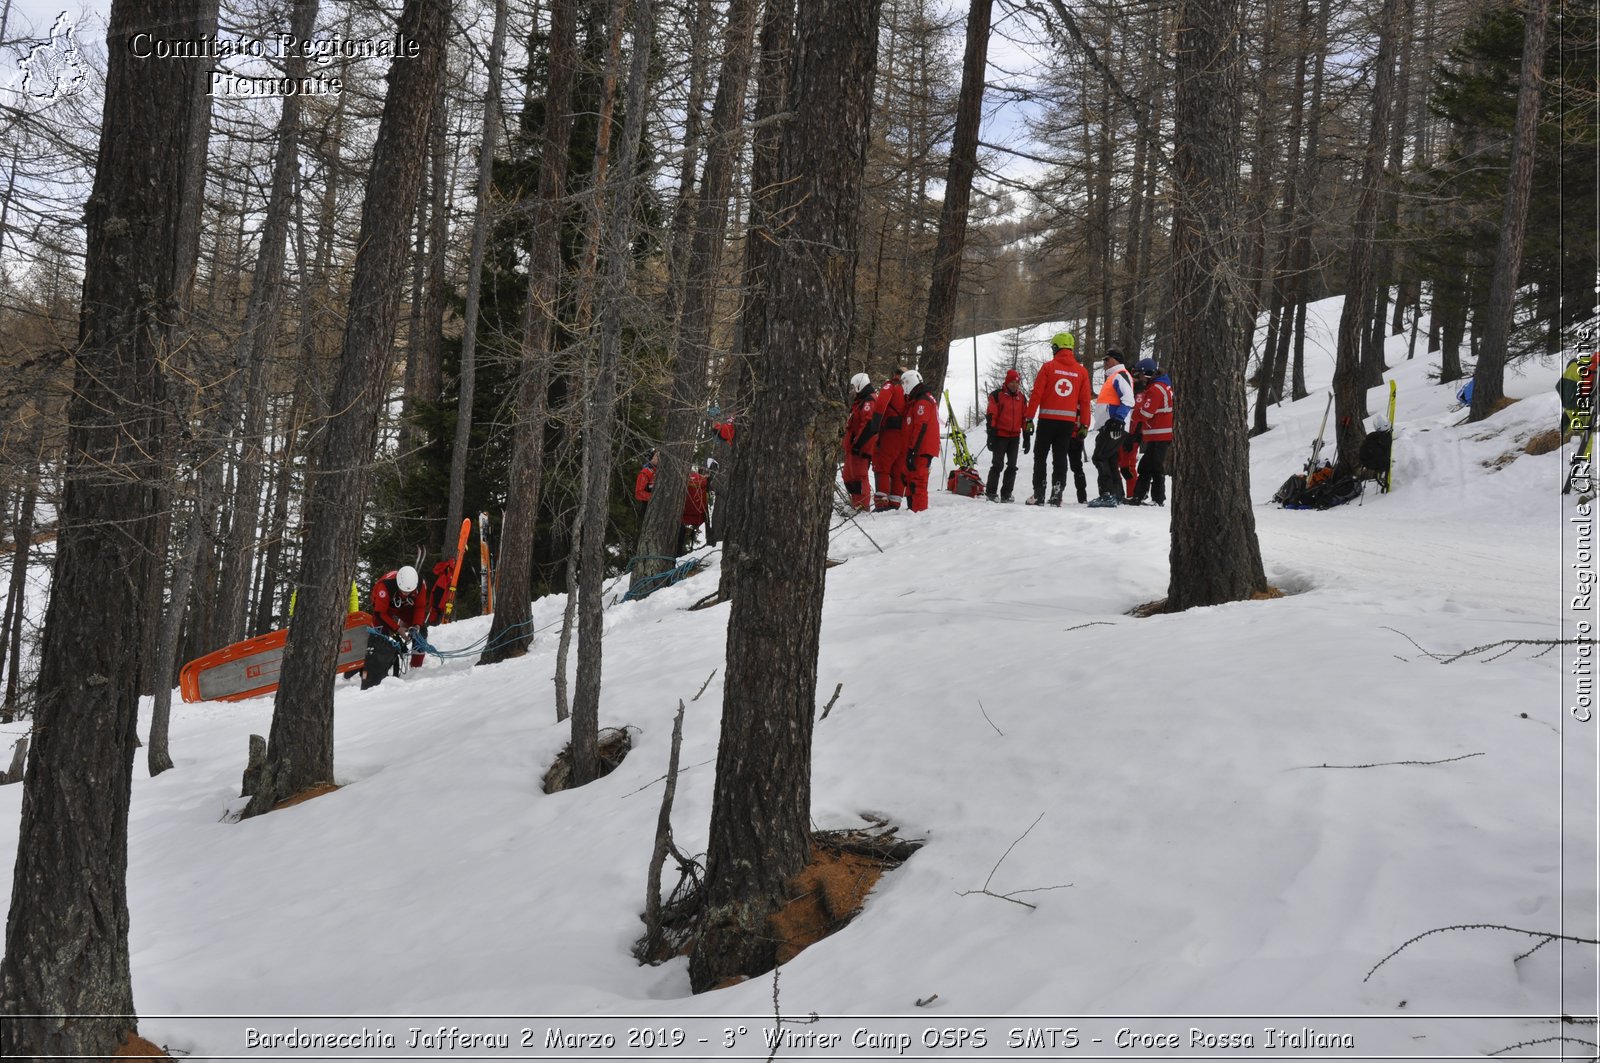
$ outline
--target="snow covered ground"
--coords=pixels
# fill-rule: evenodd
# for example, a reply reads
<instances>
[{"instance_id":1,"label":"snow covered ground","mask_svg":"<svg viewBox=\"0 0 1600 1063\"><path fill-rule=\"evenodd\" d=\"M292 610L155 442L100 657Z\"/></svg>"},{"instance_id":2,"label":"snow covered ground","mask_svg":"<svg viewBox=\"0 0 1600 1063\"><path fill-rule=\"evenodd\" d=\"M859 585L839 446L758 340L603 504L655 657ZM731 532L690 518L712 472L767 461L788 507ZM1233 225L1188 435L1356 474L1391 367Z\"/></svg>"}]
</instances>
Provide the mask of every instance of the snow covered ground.
<instances>
[{"instance_id":1,"label":"snow covered ground","mask_svg":"<svg viewBox=\"0 0 1600 1063\"><path fill-rule=\"evenodd\" d=\"M541 634L527 658L479 670L466 658L438 662L367 693L341 683L336 700L338 792L252 821L232 823L248 735L268 733L271 701L174 706L171 773L134 780L129 872L134 986L143 1034L195 1058L471 1057L438 1028L509 1037L501 1056L764 1059L772 1030L786 1037L779 1058L1472 1058L1525 1041L1510 1057L1589 1058L1596 1027L1557 1021L1596 1011L1595 948L1540 939L1500 930L1457 930L1420 939L1366 978L1375 964L1416 934L1454 924L1489 924L1596 937L1596 726L1570 714L1574 652L1523 646L1445 664L1428 658L1503 640L1571 637L1575 496L1558 495L1569 451L1491 464L1558 420L1554 363L1508 379L1518 402L1484 425L1462 426L1449 392L1425 380L1430 364L1391 353L1401 396L1394 493L1324 513L1283 511L1264 501L1303 462L1323 409L1332 356L1318 348L1309 399L1277 409L1251 452L1255 517L1269 577L1287 597L1136 620L1127 610L1166 594L1170 510L1003 507L937 492L927 513L873 516L835 530L819 671L820 698L845 685L814 740L814 822L819 829L862 826L864 814L883 815L927 845L879 883L859 919L781 968L780 1011L819 1023L775 1026L771 977L692 998L684 961L642 968L632 959L674 710L718 670L703 698L688 709L674 826L681 849L704 850L715 761L727 608L685 611L714 586L714 571L607 612L602 725L633 728L634 749L615 773L581 790L544 795L538 781L568 737L554 719L552 677L560 599L535 603ZM22 787L0 788L0 863L14 852ZM265 1036L293 1031L362 1038L368 1048L301 1047ZM464 647L487 631L481 618L438 629L441 647ZM563 1037L611 1034L615 1048L577 1049Z\"/></svg>"}]
</instances>

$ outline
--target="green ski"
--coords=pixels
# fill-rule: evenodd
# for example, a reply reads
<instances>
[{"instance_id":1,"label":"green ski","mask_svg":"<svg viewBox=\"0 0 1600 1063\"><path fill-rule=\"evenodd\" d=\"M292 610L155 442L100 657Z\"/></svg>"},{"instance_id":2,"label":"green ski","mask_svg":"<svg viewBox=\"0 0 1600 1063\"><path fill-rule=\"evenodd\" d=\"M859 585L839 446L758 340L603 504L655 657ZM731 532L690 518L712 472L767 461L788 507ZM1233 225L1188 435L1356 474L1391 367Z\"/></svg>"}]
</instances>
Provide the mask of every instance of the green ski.
<instances>
[{"instance_id":1,"label":"green ski","mask_svg":"<svg viewBox=\"0 0 1600 1063\"><path fill-rule=\"evenodd\" d=\"M1389 383L1389 390L1388 413L1387 418L1391 434L1390 441L1388 465L1383 484L1383 493L1387 493L1392 490L1393 482L1393 455L1397 434L1395 420L1397 393L1397 384L1392 379Z\"/></svg>"}]
</instances>

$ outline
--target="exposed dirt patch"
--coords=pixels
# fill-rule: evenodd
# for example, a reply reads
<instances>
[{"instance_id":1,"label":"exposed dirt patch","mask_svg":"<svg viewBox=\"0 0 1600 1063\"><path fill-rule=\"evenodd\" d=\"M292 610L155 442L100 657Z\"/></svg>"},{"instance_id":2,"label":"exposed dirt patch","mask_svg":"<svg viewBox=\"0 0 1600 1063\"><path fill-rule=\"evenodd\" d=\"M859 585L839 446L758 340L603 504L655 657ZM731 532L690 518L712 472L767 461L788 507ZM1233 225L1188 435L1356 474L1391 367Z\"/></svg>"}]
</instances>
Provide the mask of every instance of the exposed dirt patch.
<instances>
[{"instance_id":1,"label":"exposed dirt patch","mask_svg":"<svg viewBox=\"0 0 1600 1063\"><path fill-rule=\"evenodd\" d=\"M601 730L598 737L598 749L600 761L600 777L610 774L623 760L632 747L631 734L624 728L607 728ZM558 754L545 776L543 782L544 793L554 793L572 787L571 743Z\"/></svg>"},{"instance_id":2,"label":"exposed dirt patch","mask_svg":"<svg viewBox=\"0 0 1600 1063\"><path fill-rule=\"evenodd\" d=\"M1522 450L1527 454L1533 456L1541 455L1559 450L1562 445L1563 440L1560 430L1552 428L1532 435L1524 444Z\"/></svg>"},{"instance_id":3,"label":"exposed dirt patch","mask_svg":"<svg viewBox=\"0 0 1600 1063\"><path fill-rule=\"evenodd\" d=\"M1168 599L1164 598L1139 605L1128 611L1127 615L1139 618L1144 618L1165 614L1171 611L1168 606ZM1277 599L1286 597L1286 592L1275 586L1269 586L1265 591L1253 593L1248 600L1255 601L1261 601Z\"/></svg>"},{"instance_id":4,"label":"exposed dirt patch","mask_svg":"<svg viewBox=\"0 0 1600 1063\"><path fill-rule=\"evenodd\" d=\"M124 1037L120 1045L110 1058L117 1059L138 1059L160 1061L167 1063L174 1063L165 1050L134 1032L129 1031Z\"/></svg>"},{"instance_id":5,"label":"exposed dirt patch","mask_svg":"<svg viewBox=\"0 0 1600 1063\"><path fill-rule=\"evenodd\" d=\"M762 944L772 949L772 966L782 965L813 944L845 927L861 910L868 895L884 873L901 865L924 843L919 840L902 840L895 836L896 828L874 820L875 829L819 832L813 835L809 864L789 882L789 900L769 916ZM697 920L703 898L702 871L696 863L683 870L678 888L662 908L664 936L659 951L646 955L644 938L634 950L642 962L654 963L689 954L697 944ZM745 979L731 976L711 988L723 988Z\"/></svg>"},{"instance_id":6,"label":"exposed dirt patch","mask_svg":"<svg viewBox=\"0 0 1600 1063\"><path fill-rule=\"evenodd\" d=\"M821 838L813 843L810 864L790 883L796 896L769 919L776 941L776 963L783 965L810 945L838 931L860 911L867 896L890 864L882 858L831 846Z\"/></svg>"},{"instance_id":7,"label":"exposed dirt patch","mask_svg":"<svg viewBox=\"0 0 1600 1063\"><path fill-rule=\"evenodd\" d=\"M340 788L335 784L325 783L310 787L280 801L273 806L272 810L274 811L297 805L335 791Z\"/></svg>"}]
</instances>

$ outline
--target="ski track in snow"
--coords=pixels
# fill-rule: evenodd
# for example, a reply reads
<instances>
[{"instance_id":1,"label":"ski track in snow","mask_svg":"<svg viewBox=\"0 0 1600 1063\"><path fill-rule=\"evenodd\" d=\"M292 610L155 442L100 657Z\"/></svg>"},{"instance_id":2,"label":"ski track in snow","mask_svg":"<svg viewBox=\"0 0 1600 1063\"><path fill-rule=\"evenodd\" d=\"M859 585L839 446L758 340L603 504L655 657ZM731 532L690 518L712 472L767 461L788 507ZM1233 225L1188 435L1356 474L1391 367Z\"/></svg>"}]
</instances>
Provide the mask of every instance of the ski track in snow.
<instances>
[{"instance_id":1,"label":"ski track in snow","mask_svg":"<svg viewBox=\"0 0 1600 1063\"><path fill-rule=\"evenodd\" d=\"M1267 575L1288 597L1135 620L1127 610L1166 594L1170 510L1007 507L936 493L928 513L862 517L882 554L846 521L834 533L818 673L819 705L842 680L843 695L814 735L813 820L820 829L861 825L863 813L883 813L927 846L882 880L855 922L782 969L784 1013L964 1015L1545 1015L1592 1005L1594 951L1549 948L1513 965L1534 940L1489 932L1440 934L1410 947L1363 984L1367 969L1409 937L1444 924L1486 921L1594 935L1594 822L1562 822L1558 809L1594 809L1596 733L1564 718L1561 657L1521 648L1493 663L1428 661L1398 630L1438 654L1509 638L1556 637L1561 599L1564 452L1485 466L1557 418L1553 367L1507 381L1523 399L1484 426L1469 426L1398 340L1389 350L1401 391L1394 492L1324 513L1254 509ZM345 682L336 689L337 793L259 819L231 824L248 734L267 734L272 703L174 705L171 745L178 768L152 781L138 759L130 827L129 879L135 1000L146 1016L246 1014L772 1015L770 978L690 999L684 960L643 968L632 961L675 704L718 675L687 713L674 827L685 852L705 849L721 699L726 607L684 611L716 585L712 570L607 614L601 725L635 728L635 747L616 773L579 791L543 795L538 780L568 736L552 712L556 628L545 629L526 658L476 670L469 658L439 662L366 693ZM1332 357L1320 347L1307 370L1312 396L1272 410L1273 430L1252 442L1252 495L1260 502L1304 462L1324 405ZM1362 1054L1483 1053L1551 1030L1535 1018L1496 1024L1441 1024L1419 1043L1413 1027L1361 1026ZM198 1057L239 1052L238 1030L195 1018L146 1018L145 1034ZM0 854L14 853L22 787L0 788ZM436 629L441 648L464 647L488 630L480 618ZM1036 911L973 893L1035 818L992 877L994 893L1025 890ZM1314 306L1312 328L1330 334L1338 302ZM534 604L539 626L560 619L561 598ZM1459 757L1450 764L1324 767ZM1032 456L1024 456L1017 493L1025 497ZM937 1007L921 1013L911 1003L937 991ZM978 346L998 358L999 333Z\"/></svg>"}]
</instances>

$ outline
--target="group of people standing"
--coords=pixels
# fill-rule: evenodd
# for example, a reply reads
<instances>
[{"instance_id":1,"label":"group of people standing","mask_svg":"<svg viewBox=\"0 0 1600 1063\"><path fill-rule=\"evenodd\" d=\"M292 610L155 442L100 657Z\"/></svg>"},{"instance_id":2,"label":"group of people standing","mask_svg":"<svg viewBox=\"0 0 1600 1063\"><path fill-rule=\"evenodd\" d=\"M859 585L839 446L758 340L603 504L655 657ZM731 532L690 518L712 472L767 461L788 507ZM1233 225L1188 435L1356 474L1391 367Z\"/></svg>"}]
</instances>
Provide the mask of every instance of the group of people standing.
<instances>
[{"instance_id":1,"label":"group of people standing","mask_svg":"<svg viewBox=\"0 0 1600 1063\"><path fill-rule=\"evenodd\" d=\"M927 509L931 462L942 448L938 400L917 370L897 367L883 387L874 389L867 373L857 373L851 378L852 407L843 442L845 457L843 478L851 500L858 509L898 510L903 504L914 513Z\"/></svg>"},{"instance_id":2,"label":"group of people standing","mask_svg":"<svg viewBox=\"0 0 1600 1063\"><path fill-rule=\"evenodd\" d=\"M1130 369L1120 351L1111 348L1103 357L1104 381L1093 399L1090 373L1076 358L1074 336L1060 331L1050 339L1052 357L1038 370L1031 392L1022 390L1019 371L1008 369L1002 386L989 394L984 418L991 460L984 492L990 502L1012 502L1020 444L1022 454L1033 453L1031 505L1062 505L1069 467L1079 503L1097 507L1166 502L1164 462L1173 434L1174 392L1170 378L1153 359L1143 359ZM878 389L863 372L851 379L852 407L844 438L844 483L858 509L895 510L905 501L914 512L927 508L928 467L939 449L938 403L916 370L901 367ZM1094 404L1105 408L1090 460L1096 471L1098 497L1089 500L1083 459Z\"/></svg>"}]
</instances>

